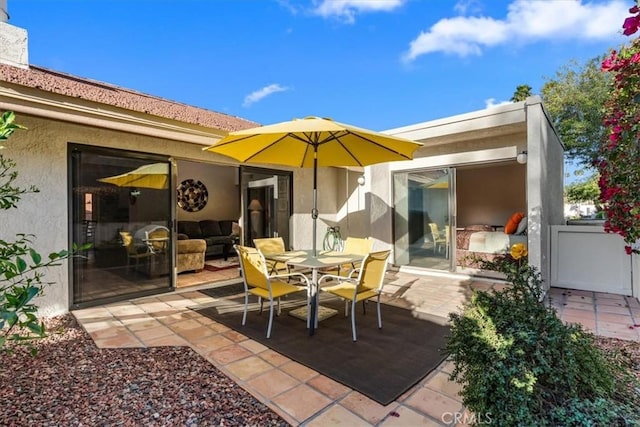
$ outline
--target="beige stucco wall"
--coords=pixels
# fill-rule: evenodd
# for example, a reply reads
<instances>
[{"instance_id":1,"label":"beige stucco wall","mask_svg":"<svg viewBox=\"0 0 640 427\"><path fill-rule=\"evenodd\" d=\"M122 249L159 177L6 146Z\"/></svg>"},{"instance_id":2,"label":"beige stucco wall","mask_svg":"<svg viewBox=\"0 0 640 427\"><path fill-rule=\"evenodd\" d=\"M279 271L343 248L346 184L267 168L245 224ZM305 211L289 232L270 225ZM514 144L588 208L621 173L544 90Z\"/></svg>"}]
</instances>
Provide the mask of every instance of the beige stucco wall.
<instances>
[{"instance_id":1,"label":"beige stucco wall","mask_svg":"<svg viewBox=\"0 0 640 427\"><path fill-rule=\"evenodd\" d=\"M27 131L16 131L5 144L3 155L16 161L19 174L16 184L22 187L35 185L41 192L23 196L18 209L3 212L0 238L13 240L16 233L27 233L35 235L34 247L43 254L68 248L68 173L67 150L68 143L78 143L139 151L219 164L226 161L220 156L202 151L199 145L156 138L33 117L18 113L16 122L27 127ZM46 287L44 296L38 298L37 302L43 315L55 315L69 310L69 269L66 262L59 267L51 268L44 280L55 284ZM230 211L224 214L235 215Z\"/></svg>"},{"instance_id":2,"label":"beige stucco wall","mask_svg":"<svg viewBox=\"0 0 640 427\"><path fill-rule=\"evenodd\" d=\"M369 237L369 231L367 209L365 197L366 193L366 186L359 185L357 181L359 177L363 175L363 171L334 167L320 167L317 173L317 204L319 212L316 227L317 248L322 248L322 243L328 227L339 226L343 239L349 236L356 237ZM291 220L291 247L301 249L312 248L313 238L313 221L311 215L313 204L313 169L286 168L293 171L294 188L293 193L293 214ZM283 169L280 165L272 167Z\"/></svg>"},{"instance_id":3,"label":"beige stucco wall","mask_svg":"<svg viewBox=\"0 0 640 427\"><path fill-rule=\"evenodd\" d=\"M529 229L529 262L539 269L544 286L548 288L551 282L550 252L551 248L551 226L564 224L563 204L564 158L564 149L539 98L534 96L527 99L527 134L528 140L527 149L528 153L527 174L529 178L527 182Z\"/></svg>"},{"instance_id":4,"label":"beige stucco wall","mask_svg":"<svg viewBox=\"0 0 640 427\"><path fill-rule=\"evenodd\" d=\"M240 216L240 190L238 182L238 167L230 166L215 165L199 162L178 160L177 165L177 176L176 185L187 179L199 180L206 186L208 194L208 201L204 208L196 212L189 212L176 207L176 220L187 220L196 221L208 219L221 220L233 219L238 220Z\"/></svg>"}]
</instances>

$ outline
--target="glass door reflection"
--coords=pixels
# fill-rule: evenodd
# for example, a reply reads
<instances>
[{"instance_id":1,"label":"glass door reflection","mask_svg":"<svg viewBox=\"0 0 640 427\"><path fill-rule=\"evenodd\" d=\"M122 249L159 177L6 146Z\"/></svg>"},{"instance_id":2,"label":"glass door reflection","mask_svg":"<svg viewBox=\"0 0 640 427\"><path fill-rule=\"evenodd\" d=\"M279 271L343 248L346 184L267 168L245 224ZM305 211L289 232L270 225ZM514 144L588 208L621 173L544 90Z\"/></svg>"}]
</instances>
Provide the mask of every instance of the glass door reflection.
<instances>
[{"instance_id":1,"label":"glass door reflection","mask_svg":"<svg viewBox=\"0 0 640 427\"><path fill-rule=\"evenodd\" d=\"M71 240L77 243L91 243L91 247L80 257L73 259L73 286L72 305L76 307L91 305L172 289L171 206L170 164L168 160L133 157L124 152L102 150L92 147L73 145L70 150L72 183L71 205L73 226Z\"/></svg>"}]
</instances>

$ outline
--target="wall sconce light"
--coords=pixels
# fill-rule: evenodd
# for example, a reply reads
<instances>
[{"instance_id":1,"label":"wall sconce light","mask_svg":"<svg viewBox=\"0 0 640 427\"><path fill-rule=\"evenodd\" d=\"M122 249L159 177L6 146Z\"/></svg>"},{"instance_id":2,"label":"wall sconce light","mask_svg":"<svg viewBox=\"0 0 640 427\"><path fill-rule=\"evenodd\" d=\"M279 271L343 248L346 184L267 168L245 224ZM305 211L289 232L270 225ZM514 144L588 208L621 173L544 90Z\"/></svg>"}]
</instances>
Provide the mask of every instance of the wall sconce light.
<instances>
[{"instance_id":1,"label":"wall sconce light","mask_svg":"<svg viewBox=\"0 0 640 427\"><path fill-rule=\"evenodd\" d=\"M364 175L360 175L357 179L357 183L361 186L363 186L365 183L365 179Z\"/></svg>"},{"instance_id":2,"label":"wall sconce light","mask_svg":"<svg viewBox=\"0 0 640 427\"><path fill-rule=\"evenodd\" d=\"M516 161L520 164L526 164L528 155L527 156L527 151L523 151L519 153L518 153L516 157Z\"/></svg>"}]
</instances>

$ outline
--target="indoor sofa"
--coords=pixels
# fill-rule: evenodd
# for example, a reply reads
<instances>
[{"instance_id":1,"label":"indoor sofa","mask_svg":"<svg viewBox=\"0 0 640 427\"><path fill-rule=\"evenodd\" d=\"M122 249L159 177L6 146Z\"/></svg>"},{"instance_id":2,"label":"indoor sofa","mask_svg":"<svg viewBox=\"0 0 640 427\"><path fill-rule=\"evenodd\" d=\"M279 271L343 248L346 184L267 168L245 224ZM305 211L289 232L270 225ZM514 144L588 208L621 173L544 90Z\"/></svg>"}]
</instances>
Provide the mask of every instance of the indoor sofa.
<instances>
[{"instance_id":1,"label":"indoor sofa","mask_svg":"<svg viewBox=\"0 0 640 427\"><path fill-rule=\"evenodd\" d=\"M178 239L203 239L206 243L205 257L223 256L225 261L237 240L237 236L233 232L233 226L234 220L202 220L200 221L178 221Z\"/></svg>"}]
</instances>

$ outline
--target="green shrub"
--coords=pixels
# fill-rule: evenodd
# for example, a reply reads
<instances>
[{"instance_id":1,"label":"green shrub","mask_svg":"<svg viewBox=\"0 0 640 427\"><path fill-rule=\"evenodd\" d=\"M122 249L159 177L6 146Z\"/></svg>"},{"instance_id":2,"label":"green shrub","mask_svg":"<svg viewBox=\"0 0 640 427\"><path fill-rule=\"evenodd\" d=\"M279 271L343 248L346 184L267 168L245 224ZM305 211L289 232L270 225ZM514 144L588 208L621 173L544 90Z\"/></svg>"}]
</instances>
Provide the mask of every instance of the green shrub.
<instances>
[{"instance_id":1,"label":"green shrub","mask_svg":"<svg viewBox=\"0 0 640 427\"><path fill-rule=\"evenodd\" d=\"M450 377L462 385L461 395L465 406L476 415L478 420L491 420L491 425L508 426L590 426L640 425L640 408L632 403L639 398L636 382L621 365L607 358L594 342L595 337L576 324L566 325L558 318L554 310L544 303L541 277L535 268L526 264L526 247L524 253L520 252L491 261L476 260L483 268L501 271L511 284L501 291L476 291L460 313L450 313L451 332L445 348L455 367Z\"/></svg>"},{"instance_id":2,"label":"green shrub","mask_svg":"<svg viewBox=\"0 0 640 427\"><path fill-rule=\"evenodd\" d=\"M44 324L37 317L38 308L34 303L34 298L42 294L44 286L50 284L43 280L47 268L59 265L62 260L73 255L65 250L49 254L47 259L43 260L42 256L31 247L34 235L21 233L16 235L16 240L12 242L0 239L0 351L9 349L8 342L29 345L33 355L36 350L30 343L35 339L46 336ZM25 189L13 186L17 175L15 162L0 155L0 211L16 208L18 202L23 194L37 192L35 186ZM0 118L0 141L6 140L16 130L25 128L14 123L15 117L14 112L5 112ZM74 251L78 249L74 246Z\"/></svg>"}]
</instances>

